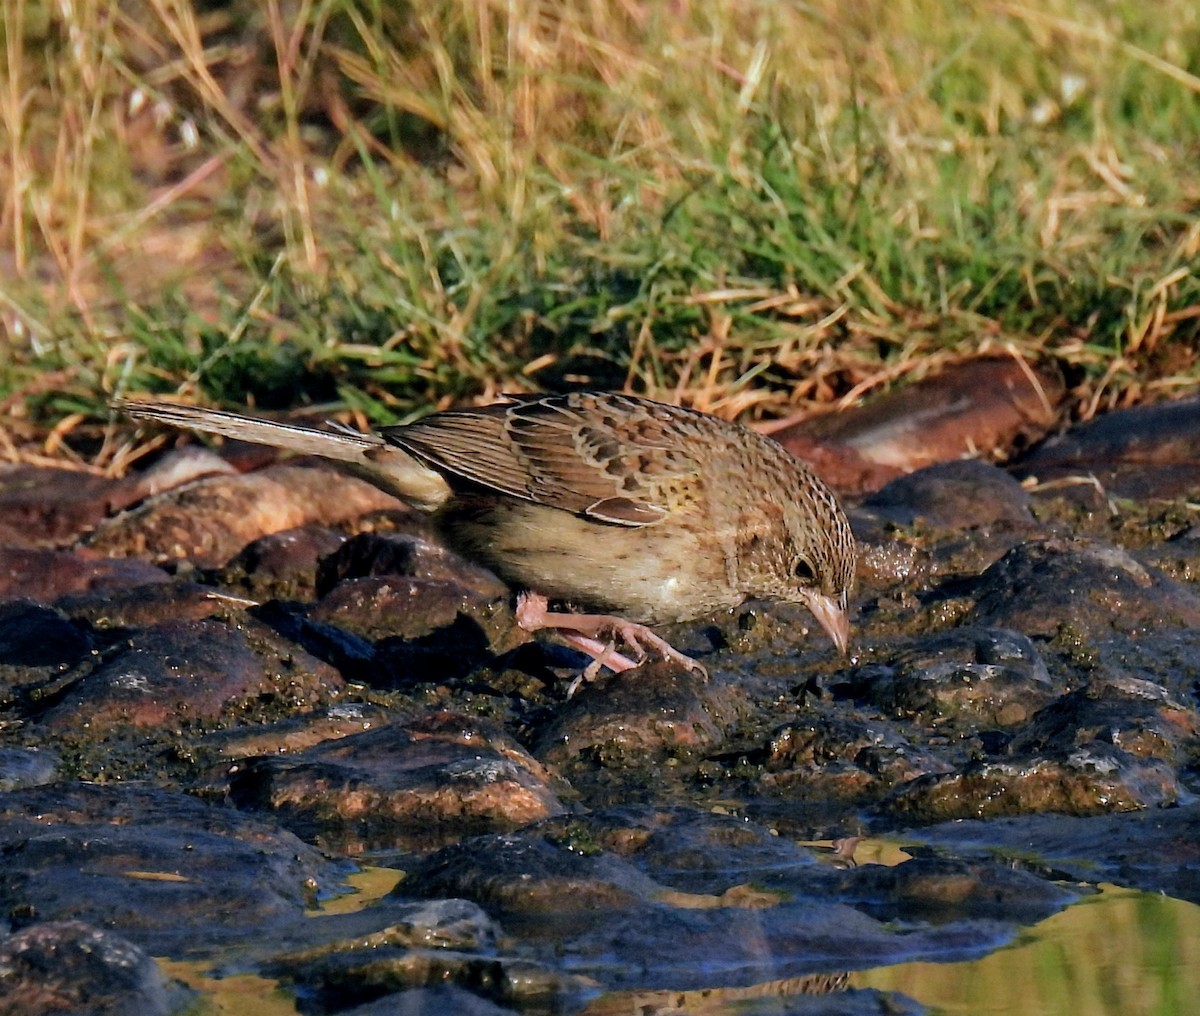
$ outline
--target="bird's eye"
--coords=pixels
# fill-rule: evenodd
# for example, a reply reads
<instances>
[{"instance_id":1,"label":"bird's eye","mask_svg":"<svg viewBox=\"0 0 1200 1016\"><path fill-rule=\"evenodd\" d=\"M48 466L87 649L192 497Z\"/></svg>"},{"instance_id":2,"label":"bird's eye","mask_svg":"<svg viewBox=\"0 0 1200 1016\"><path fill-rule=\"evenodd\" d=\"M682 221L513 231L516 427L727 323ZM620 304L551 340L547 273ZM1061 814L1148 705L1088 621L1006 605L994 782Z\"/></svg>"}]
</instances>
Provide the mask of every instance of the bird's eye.
<instances>
[{"instance_id":1,"label":"bird's eye","mask_svg":"<svg viewBox=\"0 0 1200 1016\"><path fill-rule=\"evenodd\" d=\"M811 564L806 559L800 559L796 564L794 568L794 576L803 583L811 583L815 581L815 573Z\"/></svg>"}]
</instances>

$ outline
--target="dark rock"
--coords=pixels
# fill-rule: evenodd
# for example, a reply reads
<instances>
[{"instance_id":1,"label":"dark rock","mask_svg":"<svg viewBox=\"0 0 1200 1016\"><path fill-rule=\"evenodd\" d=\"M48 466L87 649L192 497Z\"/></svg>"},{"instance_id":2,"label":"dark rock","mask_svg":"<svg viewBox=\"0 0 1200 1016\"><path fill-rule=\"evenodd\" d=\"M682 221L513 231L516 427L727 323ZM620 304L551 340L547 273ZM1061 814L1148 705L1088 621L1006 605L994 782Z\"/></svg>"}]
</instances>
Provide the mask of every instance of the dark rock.
<instances>
[{"instance_id":1,"label":"dark rock","mask_svg":"<svg viewBox=\"0 0 1200 1016\"><path fill-rule=\"evenodd\" d=\"M245 598L231 595L211 586L185 581L175 581L167 584L131 585L126 588L65 596L55 601L54 606L73 620L85 623L95 633L118 633L123 630L147 627L164 622L198 621L231 613L251 605Z\"/></svg>"},{"instance_id":2,"label":"dark rock","mask_svg":"<svg viewBox=\"0 0 1200 1016\"><path fill-rule=\"evenodd\" d=\"M0 942L0 1013L4 1016L49 1016L68 1012L74 1016L165 1016L191 1010L198 997L179 982L169 982L154 961L141 949L112 932L77 921L55 921L32 925Z\"/></svg>"},{"instance_id":3,"label":"dark rock","mask_svg":"<svg viewBox=\"0 0 1200 1016\"><path fill-rule=\"evenodd\" d=\"M1124 550L1097 541L1052 539L1019 545L988 569L972 585L970 592L976 602L969 616L973 623L1013 628L1033 637L1051 638L1069 631L1093 640L1116 632L1131 635L1153 631L1165 625L1189 628L1200 625L1200 595L1149 570Z\"/></svg>"},{"instance_id":4,"label":"dark rock","mask_svg":"<svg viewBox=\"0 0 1200 1016\"><path fill-rule=\"evenodd\" d=\"M1016 756L1085 746L1093 742L1107 743L1138 758L1158 759L1176 768L1184 764L1200 739L1200 712L1171 699L1164 687L1146 681L1128 678L1092 680L1038 712L1011 742L1010 750Z\"/></svg>"},{"instance_id":5,"label":"dark rock","mask_svg":"<svg viewBox=\"0 0 1200 1016\"><path fill-rule=\"evenodd\" d=\"M67 668L77 663L91 651L93 644L86 632L58 611L27 600L18 600L0 604L0 665L35 668Z\"/></svg>"},{"instance_id":6,"label":"dark rock","mask_svg":"<svg viewBox=\"0 0 1200 1016\"><path fill-rule=\"evenodd\" d=\"M960 460L933 465L894 480L862 502L862 507L895 524L907 527L919 522L926 526L944 528L973 528L1001 523L1027 524L1034 522L1029 507L1030 495L1016 480L997 466L977 460Z\"/></svg>"},{"instance_id":7,"label":"dark rock","mask_svg":"<svg viewBox=\"0 0 1200 1016\"><path fill-rule=\"evenodd\" d=\"M880 797L891 787L907 783L923 775L953 772L952 764L932 752L907 741L886 723L860 720L815 711L802 720L792 722L775 731L767 747L766 771L758 785L774 794L794 796L798 794L834 801L862 805Z\"/></svg>"},{"instance_id":8,"label":"dark rock","mask_svg":"<svg viewBox=\"0 0 1200 1016\"><path fill-rule=\"evenodd\" d=\"M1192 801L1176 808L1103 815L1083 818L1054 815L1027 815L983 821L961 820L910 831L904 838L965 856L1007 859L1035 869L1049 878L1096 883L1105 882L1168 895L1200 905L1200 804Z\"/></svg>"},{"instance_id":9,"label":"dark rock","mask_svg":"<svg viewBox=\"0 0 1200 1016\"><path fill-rule=\"evenodd\" d=\"M484 625L492 626L493 618L508 608L493 596L482 596L471 588L443 580L400 577L374 577L346 580L338 585L307 613L315 621L335 625L354 634L373 640L391 637L406 639L419 638L453 623L462 614L475 617Z\"/></svg>"},{"instance_id":10,"label":"dark rock","mask_svg":"<svg viewBox=\"0 0 1200 1016\"><path fill-rule=\"evenodd\" d=\"M346 700L323 709L249 727L242 726L215 731L198 740L196 745L217 751L223 758L242 759L254 756L298 753L322 743L375 729L401 720L414 718L418 707L412 706L414 716L398 716L396 712L368 703ZM223 798L227 789L224 772L221 773L219 794Z\"/></svg>"},{"instance_id":11,"label":"dark rock","mask_svg":"<svg viewBox=\"0 0 1200 1016\"><path fill-rule=\"evenodd\" d=\"M868 865L851 868L842 875L838 898L858 904L881 921L908 921L914 918L937 921L989 919L1035 923L1057 912L1078 898L1078 893L1031 874L998 864L973 862L955 859L917 857L894 866Z\"/></svg>"},{"instance_id":12,"label":"dark rock","mask_svg":"<svg viewBox=\"0 0 1200 1016\"><path fill-rule=\"evenodd\" d=\"M6 861L0 871L0 908L20 925L43 921L80 920L114 930L157 955L179 955L192 951L201 939L210 943L251 941L292 920L301 922L320 885L334 886L343 872L290 834L228 808L214 807L180 794L142 788L60 784L0 794L0 848Z\"/></svg>"},{"instance_id":13,"label":"dark rock","mask_svg":"<svg viewBox=\"0 0 1200 1016\"><path fill-rule=\"evenodd\" d=\"M419 987L409 990L388 994L378 1000L348 1009L338 1009L340 1016L426 1016L438 1013L452 1013L458 1016L515 1016L516 1010L500 1006L462 988L451 984L432 987ZM300 977L311 987L314 978L305 970ZM340 986L336 994L342 995Z\"/></svg>"},{"instance_id":14,"label":"dark rock","mask_svg":"<svg viewBox=\"0 0 1200 1016\"><path fill-rule=\"evenodd\" d=\"M1064 434L1050 440L1021 461L1015 469L1019 476L1033 478L1050 492L1068 492L1086 502L1100 506L1110 497L1142 499L1191 497L1200 487L1200 400L1190 399L1114 411L1079 425Z\"/></svg>"},{"instance_id":15,"label":"dark rock","mask_svg":"<svg viewBox=\"0 0 1200 1016\"><path fill-rule=\"evenodd\" d=\"M44 748L18 748L0 747L0 792L7 792L26 787L40 786L54 781L62 760L54 751Z\"/></svg>"},{"instance_id":16,"label":"dark rock","mask_svg":"<svg viewBox=\"0 0 1200 1016\"><path fill-rule=\"evenodd\" d=\"M331 953L293 965L282 963L267 968L276 976L286 976L301 988L306 998L322 1012L400 1014L451 1013L466 1016L494 1016L514 1011L500 1006L505 1003L516 1006L518 1011L577 1011L583 999L595 993L587 981L561 973L548 964L533 963L516 957L462 953L449 950L419 950L385 945ZM448 1008L406 1009L407 1004L451 1003Z\"/></svg>"},{"instance_id":17,"label":"dark rock","mask_svg":"<svg viewBox=\"0 0 1200 1016\"><path fill-rule=\"evenodd\" d=\"M493 573L464 559L440 544L418 533L364 533L351 538L336 552L322 560L317 583L318 594L324 597L346 580L382 576L401 576L430 583L442 583L473 591L482 600L498 599L508 595L508 589Z\"/></svg>"},{"instance_id":18,"label":"dark rock","mask_svg":"<svg viewBox=\"0 0 1200 1016\"><path fill-rule=\"evenodd\" d=\"M921 639L897 653L888 664L873 664L856 669L845 683L833 687L834 694L866 702L895 717L914 718L937 727L971 731L989 727L1011 727L1024 724L1040 708L1054 699L1061 689L1053 683L1040 654L1026 635L1003 629L964 627Z\"/></svg>"},{"instance_id":19,"label":"dark rock","mask_svg":"<svg viewBox=\"0 0 1200 1016\"><path fill-rule=\"evenodd\" d=\"M315 595L319 571L323 559L335 553L346 540L344 535L322 526L310 525L266 535L249 544L219 573L218 578L222 585L243 590L256 598L310 599Z\"/></svg>"},{"instance_id":20,"label":"dark rock","mask_svg":"<svg viewBox=\"0 0 1200 1016\"><path fill-rule=\"evenodd\" d=\"M499 835L471 838L437 851L410 868L407 877L392 893L399 898L463 898L474 901L506 924L520 918L542 922L541 934L555 928L559 934L570 926L582 931L602 911L626 911L637 909L657 891L658 886L633 866L615 856L602 852L582 854L537 836Z\"/></svg>"},{"instance_id":21,"label":"dark rock","mask_svg":"<svg viewBox=\"0 0 1200 1016\"><path fill-rule=\"evenodd\" d=\"M584 684L540 737L535 755L558 765L584 754L603 765L623 767L628 759L669 750L702 751L720 743L723 737L721 690L696 671L688 671L675 664L654 662L606 679Z\"/></svg>"},{"instance_id":22,"label":"dark rock","mask_svg":"<svg viewBox=\"0 0 1200 1016\"><path fill-rule=\"evenodd\" d=\"M681 892L717 896L748 886L770 889L783 887L790 891L807 891L817 884L836 879L836 872L822 862L826 853L799 844L741 816L723 815L686 807L647 806L610 808L583 814L569 815L541 823L535 831L557 846L584 855L608 852L633 864L658 883Z\"/></svg>"},{"instance_id":23,"label":"dark rock","mask_svg":"<svg viewBox=\"0 0 1200 1016\"><path fill-rule=\"evenodd\" d=\"M338 694L344 683L333 669L284 642L263 626L248 622L236 627L213 620L165 622L142 630L119 646L38 719L56 731L88 731L96 738L118 727L178 729L195 724L229 723L246 714L256 716L270 709L310 709Z\"/></svg>"},{"instance_id":24,"label":"dark rock","mask_svg":"<svg viewBox=\"0 0 1200 1016\"><path fill-rule=\"evenodd\" d=\"M936 823L954 818L990 818L1040 812L1054 812L1069 815L1099 815L1104 813L1175 805L1185 794L1171 768L1160 760L1140 758L1110 744L1094 741L1071 748L1056 750L1053 755L1007 759L1002 761L977 760L947 775L920 777L900 789L882 808L891 816Z\"/></svg>"}]
</instances>

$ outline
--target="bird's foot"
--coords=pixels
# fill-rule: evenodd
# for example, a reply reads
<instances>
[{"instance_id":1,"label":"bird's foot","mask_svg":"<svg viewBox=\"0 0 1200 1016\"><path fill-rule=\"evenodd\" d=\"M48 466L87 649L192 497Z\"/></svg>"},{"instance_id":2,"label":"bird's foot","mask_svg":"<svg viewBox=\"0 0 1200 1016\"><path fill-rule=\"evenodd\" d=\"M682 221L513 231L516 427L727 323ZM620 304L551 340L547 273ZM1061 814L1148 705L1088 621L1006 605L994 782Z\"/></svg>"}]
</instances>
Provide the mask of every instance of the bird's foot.
<instances>
[{"instance_id":1,"label":"bird's foot","mask_svg":"<svg viewBox=\"0 0 1200 1016\"><path fill-rule=\"evenodd\" d=\"M592 662L584 673L588 680L603 666L617 673L634 668L648 659L650 649L662 658L679 664L689 671L706 672L702 664L676 649L646 626L612 615L567 613L549 611L546 597L536 593L526 592L518 596L516 618L519 627L528 632L549 629L557 631L565 642L592 658ZM632 652L632 658L616 651L616 643L620 643Z\"/></svg>"}]
</instances>

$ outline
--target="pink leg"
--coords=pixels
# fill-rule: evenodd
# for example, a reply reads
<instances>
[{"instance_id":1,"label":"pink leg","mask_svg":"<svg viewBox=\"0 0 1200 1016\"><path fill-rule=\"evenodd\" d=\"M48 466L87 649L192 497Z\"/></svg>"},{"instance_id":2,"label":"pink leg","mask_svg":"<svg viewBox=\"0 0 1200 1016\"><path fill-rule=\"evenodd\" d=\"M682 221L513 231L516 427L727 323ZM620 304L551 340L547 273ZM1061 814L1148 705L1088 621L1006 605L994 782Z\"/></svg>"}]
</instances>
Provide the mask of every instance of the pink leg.
<instances>
[{"instance_id":1,"label":"pink leg","mask_svg":"<svg viewBox=\"0 0 1200 1016\"><path fill-rule=\"evenodd\" d=\"M517 624L527 632L549 629L557 630L566 642L592 658L596 665L606 666L615 672L632 669L647 658L647 645L663 658L677 662L689 670L705 670L700 663L680 652L645 626L612 615L578 614L548 611L548 600L540 594L527 592L519 595L516 612ZM601 636L613 636L633 652L635 660L616 652L613 644L600 641Z\"/></svg>"}]
</instances>

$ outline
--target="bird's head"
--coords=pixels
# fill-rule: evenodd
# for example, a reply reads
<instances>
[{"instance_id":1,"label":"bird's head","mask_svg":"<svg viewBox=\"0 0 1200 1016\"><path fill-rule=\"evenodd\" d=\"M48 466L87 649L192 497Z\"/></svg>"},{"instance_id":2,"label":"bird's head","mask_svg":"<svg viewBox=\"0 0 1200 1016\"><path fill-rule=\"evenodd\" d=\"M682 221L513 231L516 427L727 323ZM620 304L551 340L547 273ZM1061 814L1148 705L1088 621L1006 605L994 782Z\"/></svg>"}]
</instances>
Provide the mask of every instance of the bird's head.
<instances>
[{"instance_id":1,"label":"bird's head","mask_svg":"<svg viewBox=\"0 0 1200 1016\"><path fill-rule=\"evenodd\" d=\"M760 504L752 514L767 521L764 531L752 525L742 529L748 540L742 544L742 562L747 578L747 594L806 605L841 653L846 653L849 637L848 598L853 586L856 566L856 543L847 517L829 488L805 470L787 497L772 505Z\"/></svg>"}]
</instances>

